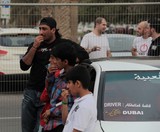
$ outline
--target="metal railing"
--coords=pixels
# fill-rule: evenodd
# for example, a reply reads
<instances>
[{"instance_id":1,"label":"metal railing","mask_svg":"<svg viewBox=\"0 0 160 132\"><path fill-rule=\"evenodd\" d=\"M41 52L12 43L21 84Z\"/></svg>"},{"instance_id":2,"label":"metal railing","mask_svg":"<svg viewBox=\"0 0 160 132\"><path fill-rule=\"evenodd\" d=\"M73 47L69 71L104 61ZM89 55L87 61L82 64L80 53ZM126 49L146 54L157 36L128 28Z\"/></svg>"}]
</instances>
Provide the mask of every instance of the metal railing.
<instances>
[{"instance_id":1,"label":"metal railing","mask_svg":"<svg viewBox=\"0 0 160 132\"><path fill-rule=\"evenodd\" d=\"M93 29L93 23L96 17L101 16L105 17L108 23L108 29L112 29L113 27L117 29L124 28L131 28L135 29L138 22L142 20L147 20L151 18L152 17L160 17L160 2L146 2L142 3L143 2L139 3L16 3L4 4L0 3L0 6L9 6L10 8L10 17L9 19L5 19L1 18L0 21L0 27L37 27L38 25L39 20L44 16L53 16L58 22L58 26L64 37L69 37L74 34L76 34L73 39L76 40L86 32L89 30ZM74 24L75 25L72 24L71 26L72 20ZM73 7L77 7L74 10ZM77 20L73 19L77 18ZM67 24L65 23L67 20ZM66 25L68 24L69 26ZM72 30L70 31L67 30ZM74 32L77 31L76 33ZM68 36L65 35L67 34Z\"/></svg>"},{"instance_id":2,"label":"metal railing","mask_svg":"<svg viewBox=\"0 0 160 132\"><path fill-rule=\"evenodd\" d=\"M53 16L57 21L60 31L64 37L73 39L79 42L85 33L93 29L94 23L95 18L101 16L106 18L108 25L107 32L128 33L127 30L130 29L133 31L131 34L135 34L135 29L138 22L142 20L147 20L151 18L151 17L155 17L160 18L160 2L147 2L145 3L14 3L6 4L0 3L0 6L5 6L10 9L10 14L9 18L0 18L0 27L3 28L18 27L37 28L40 19L45 16ZM15 96L11 94L7 95L1 94L6 97L1 98L1 102L3 103L2 108L0 114L0 131L9 132L13 131L20 132L20 103L21 95ZM5 81L12 84L12 81L8 82L8 80ZM3 90L7 87L3 85ZM19 90L21 85L19 87L15 86ZM12 99L8 101L6 98ZM13 110L19 112L14 113ZM7 114L5 109L8 109ZM0 89L2 86L0 83ZM18 101L16 100L18 96ZM1 57L0 62L1 64Z\"/></svg>"}]
</instances>

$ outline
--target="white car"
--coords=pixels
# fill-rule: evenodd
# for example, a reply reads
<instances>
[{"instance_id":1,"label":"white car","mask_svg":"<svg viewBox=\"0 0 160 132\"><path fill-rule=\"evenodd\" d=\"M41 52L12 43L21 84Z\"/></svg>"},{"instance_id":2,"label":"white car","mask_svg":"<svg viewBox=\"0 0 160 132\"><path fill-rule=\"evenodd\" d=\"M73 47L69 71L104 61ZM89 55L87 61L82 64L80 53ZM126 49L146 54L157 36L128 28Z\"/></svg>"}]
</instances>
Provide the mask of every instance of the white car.
<instances>
[{"instance_id":1,"label":"white car","mask_svg":"<svg viewBox=\"0 0 160 132\"><path fill-rule=\"evenodd\" d=\"M133 40L134 40L136 36L135 35L127 34L107 34L107 35L109 42L110 49L113 57L117 57L128 56L132 56L131 51L132 46L133 44Z\"/></svg>"},{"instance_id":2,"label":"white car","mask_svg":"<svg viewBox=\"0 0 160 132\"><path fill-rule=\"evenodd\" d=\"M156 66L150 66L155 64L160 66L160 63L156 64L157 60L148 60L150 61L145 60L129 59L124 61L122 60L109 60L97 61L92 63L94 74L92 73L95 77L92 81L94 90L92 90L97 104L98 114L98 120L94 132L159 132L160 120L160 68ZM144 64L139 64L139 62L142 63Z\"/></svg>"},{"instance_id":3,"label":"white car","mask_svg":"<svg viewBox=\"0 0 160 132\"><path fill-rule=\"evenodd\" d=\"M25 53L26 52L29 45L29 44L33 42L35 37L39 34L39 30L38 29L26 28L1 28L0 31L0 87L1 85L0 91L8 90L9 89L13 89L13 87L21 89L24 89L22 88L25 84L23 83L26 82L28 78L28 77L24 76L25 72L27 75L28 76L29 70L24 72L20 69L20 65L19 63L20 59Z\"/></svg>"},{"instance_id":4,"label":"white car","mask_svg":"<svg viewBox=\"0 0 160 132\"><path fill-rule=\"evenodd\" d=\"M5 29L0 29L0 59L1 63L0 68L0 72L2 72L4 74L18 74L23 73L25 72L21 70L19 65L19 61L22 56L26 51L29 44L34 41L35 36L37 36L39 32L39 30L38 29L26 28L3 28Z\"/></svg>"}]
</instances>

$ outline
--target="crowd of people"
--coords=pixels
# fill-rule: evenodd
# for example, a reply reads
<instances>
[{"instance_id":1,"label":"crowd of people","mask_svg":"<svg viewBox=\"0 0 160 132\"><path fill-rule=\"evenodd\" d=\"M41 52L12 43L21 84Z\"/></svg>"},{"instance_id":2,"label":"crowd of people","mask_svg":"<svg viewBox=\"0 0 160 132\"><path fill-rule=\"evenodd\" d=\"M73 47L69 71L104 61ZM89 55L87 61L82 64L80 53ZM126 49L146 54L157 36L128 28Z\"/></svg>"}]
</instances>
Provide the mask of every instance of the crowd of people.
<instances>
[{"instance_id":1,"label":"crowd of people","mask_svg":"<svg viewBox=\"0 0 160 132\"><path fill-rule=\"evenodd\" d=\"M39 35L35 39L33 43L28 47L28 49L20 61L20 66L22 70L28 70L30 67L30 76L27 87L24 91L22 103L22 114L21 116L22 132L46 132L79 131L93 131L96 121L96 106L92 94L92 92L88 90L90 82L90 74L86 67L80 64L84 63L91 64L87 51L82 47L78 44L70 40L62 38L61 34L58 31L56 22L53 18L49 17L45 17L40 21L39 28ZM90 103L91 107L86 107L85 103ZM94 114L90 114L90 110L92 110ZM69 112L70 110L73 111L71 115ZM85 111L85 115L81 116ZM85 120L88 123L84 123ZM74 118L70 117L74 116Z\"/></svg>"},{"instance_id":2,"label":"crowd of people","mask_svg":"<svg viewBox=\"0 0 160 132\"><path fill-rule=\"evenodd\" d=\"M159 49L160 41L160 22L158 19L154 18L152 18L152 19L139 22L136 29L136 33L137 37L134 40L131 49L132 56L159 56L160 54L160 47ZM111 53L109 44L107 36L105 32L107 27L107 23L106 19L102 17L97 17L99 18L96 18L93 31L90 32L84 35L80 43L81 46L88 52L90 59L94 59L107 57L108 58L112 57L112 53Z\"/></svg>"},{"instance_id":3,"label":"crowd of people","mask_svg":"<svg viewBox=\"0 0 160 132\"><path fill-rule=\"evenodd\" d=\"M112 57L107 37L103 32L107 29L107 24L106 19L102 17L98 17L95 21L95 25L93 31L85 35L82 40L80 44L78 44L70 40L62 38L62 36L57 28L57 24L55 20L51 17L42 18L39 24L39 35L35 39L33 43L31 43L26 52L20 61L20 66L23 71L30 69L30 77L28 81L28 84L24 91L22 103L22 114L21 116L22 132L82 132L93 132L95 124L97 120L97 110L95 102L92 93L89 89L90 82L91 76L87 68L82 65L83 63L92 64L91 59L102 58L108 58ZM133 56L145 55L152 56L160 56L160 30L159 26L155 20L151 20L149 21L143 21L139 23L137 29L137 33L138 37L134 40L133 44L132 53Z\"/></svg>"}]
</instances>

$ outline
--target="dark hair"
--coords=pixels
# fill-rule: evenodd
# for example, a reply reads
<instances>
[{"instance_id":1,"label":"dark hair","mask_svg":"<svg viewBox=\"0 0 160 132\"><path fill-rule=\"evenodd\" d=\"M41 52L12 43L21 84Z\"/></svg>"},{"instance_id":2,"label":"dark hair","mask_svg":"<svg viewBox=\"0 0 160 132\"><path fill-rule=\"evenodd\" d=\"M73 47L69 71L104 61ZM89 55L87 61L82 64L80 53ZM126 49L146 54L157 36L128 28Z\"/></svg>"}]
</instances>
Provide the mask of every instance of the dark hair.
<instances>
[{"instance_id":1,"label":"dark hair","mask_svg":"<svg viewBox=\"0 0 160 132\"><path fill-rule=\"evenodd\" d=\"M56 28L57 24L54 18L50 17L45 17L41 19L40 24L40 25L44 25L42 24L47 25L52 29L53 28Z\"/></svg>"},{"instance_id":2,"label":"dark hair","mask_svg":"<svg viewBox=\"0 0 160 132\"><path fill-rule=\"evenodd\" d=\"M68 43L65 44L71 43L69 44L73 45L74 49L75 47L76 53L76 57L78 58L79 62L77 63L80 63L85 62L91 64L92 63L90 59L89 58L88 52L81 46L79 46L81 45L69 39L61 39L61 42L63 42L63 41Z\"/></svg>"},{"instance_id":3,"label":"dark hair","mask_svg":"<svg viewBox=\"0 0 160 132\"><path fill-rule=\"evenodd\" d=\"M43 24L48 26L51 28L49 29L55 28L56 29L55 34L56 38L61 38L62 36L58 31L60 30L55 27L57 27L57 23L55 19L51 17L45 17L41 19L40 24L41 26Z\"/></svg>"},{"instance_id":4,"label":"dark hair","mask_svg":"<svg viewBox=\"0 0 160 132\"><path fill-rule=\"evenodd\" d=\"M150 28L154 28L156 31L156 32L160 33L160 21L156 18L152 18L148 20L149 25L150 23Z\"/></svg>"},{"instance_id":5,"label":"dark hair","mask_svg":"<svg viewBox=\"0 0 160 132\"><path fill-rule=\"evenodd\" d=\"M72 43L76 50L76 55L79 61L78 63L87 62L90 64L91 64L91 60L89 59L89 55L87 51L82 47L80 46L81 45L74 42L72 42Z\"/></svg>"},{"instance_id":6,"label":"dark hair","mask_svg":"<svg viewBox=\"0 0 160 132\"><path fill-rule=\"evenodd\" d=\"M88 89L89 87L91 78L89 72L86 67L85 67L81 65L78 65L74 67L67 73L66 78L67 81L70 81L68 80L73 81L74 84L77 80L81 82L84 89Z\"/></svg>"},{"instance_id":7,"label":"dark hair","mask_svg":"<svg viewBox=\"0 0 160 132\"><path fill-rule=\"evenodd\" d=\"M59 30L60 29L56 29L55 34L56 38L61 38L63 36L58 32Z\"/></svg>"},{"instance_id":8,"label":"dark hair","mask_svg":"<svg viewBox=\"0 0 160 132\"><path fill-rule=\"evenodd\" d=\"M76 63L76 51L73 45L68 41L63 41L54 46L52 50L51 51L51 55L52 55L57 58L61 59L62 61L67 60L68 60L69 65L74 66Z\"/></svg>"}]
</instances>

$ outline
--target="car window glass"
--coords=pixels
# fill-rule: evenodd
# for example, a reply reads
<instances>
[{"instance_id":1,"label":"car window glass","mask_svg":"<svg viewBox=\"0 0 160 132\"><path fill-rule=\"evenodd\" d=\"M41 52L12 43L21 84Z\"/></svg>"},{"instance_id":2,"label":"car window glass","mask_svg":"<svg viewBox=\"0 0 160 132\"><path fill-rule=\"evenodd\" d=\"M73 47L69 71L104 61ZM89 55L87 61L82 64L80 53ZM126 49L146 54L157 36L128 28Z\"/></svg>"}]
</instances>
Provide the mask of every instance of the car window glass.
<instances>
[{"instance_id":1,"label":"car window glass","mask_svg":"<svg viewBox=\"0 0 160 132\"><path fill-rule=\"evenodd\" d=\"M112 36L108 36L109 45L112 52L121 51L119 52L124 51L130 51L131 50L134 38L134 37L129 35L127 36L120 36L122 35L115 36L117 35L116 33L113 37L113 33Z\"/></svg>"},{"instance_id":2,"label":"car window glass","mask_svg":"<svg viewBox=\"0 0 160 132\"><path fill-rule=\"evenodd\" d=\"M17 34L15 35L2 35L0 38L0 44L3 46L20 47L27 46L35 40L33 39L37 36L36 35L22 34Z\"/></svg>"},{"instance_id":3,"label":"car window glass","mask_svg":"<svg viewBox=\"0 0 160 132\"><path fill-rule=\"evenodd\" d=\"M108 72L104 75L104 79L103 84L104 89L102 102L103 102L103 116L104 120L111 121L159 121L160 119L160 71L139 71L133 72Z\"/></svg>"},{"instance_id":4,"label":"car window glass","mask_svg":"<svg viewBox=\"0 0 160 132\"><path fill-rule=\"evenodd\" d=\"M3 46L11 46L12 44L11 38L8 36L1 36L0 39L0 44Z\"/></svg>"}]
</instances>

